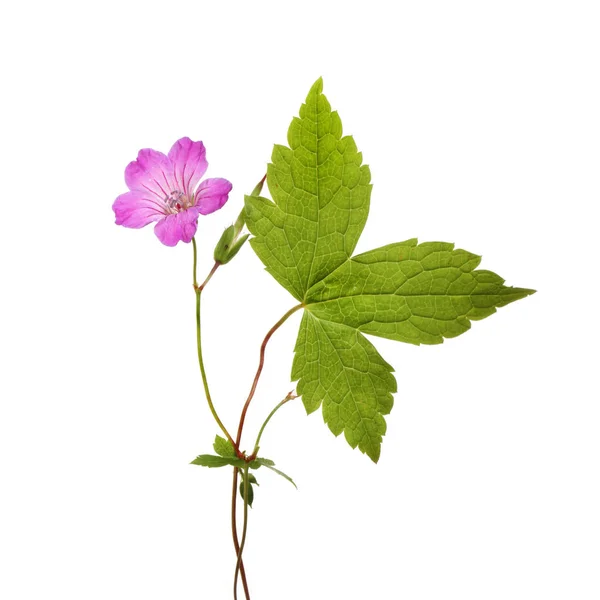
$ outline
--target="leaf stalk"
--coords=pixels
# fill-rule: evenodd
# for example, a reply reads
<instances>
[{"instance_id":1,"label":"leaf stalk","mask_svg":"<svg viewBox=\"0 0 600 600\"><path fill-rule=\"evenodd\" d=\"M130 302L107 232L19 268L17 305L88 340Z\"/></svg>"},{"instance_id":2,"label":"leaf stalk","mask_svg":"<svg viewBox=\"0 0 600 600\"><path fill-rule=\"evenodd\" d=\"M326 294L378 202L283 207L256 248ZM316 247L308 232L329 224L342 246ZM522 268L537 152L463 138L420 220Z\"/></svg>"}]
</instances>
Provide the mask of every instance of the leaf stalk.
<instances>
[{"instance_id":1,"label":"leaf stalk","mask_svg":"<svg viewBox=\"0 0 600 600\"><path fill-rule=\"evenodd\" d=\"M261 345L260 350L259 364L247 399L241 413L236 439L235 448L239 448L247 411L250 404L254 396L264 365L266 347L271 337L288 318L300 309L304 307L304 303L300 303L286 312L282 317L267 333Z\"/></svg>"},{"instance_id":2,"label":"leaf stalk","mask_svg":"<svg viewBox=\"0 0 600 600\"><path fill-rule=\"evenodd\" d=\"M248 458L249 462L255 459L259 450L260 442L263 433L267 425L276 412L285 404L290 401L299 397L293 392L295 391L290 391L287 395L281 402L277 404L267 417L260 429L256 440L252 454Z\"/></svg>"}]
</instances>

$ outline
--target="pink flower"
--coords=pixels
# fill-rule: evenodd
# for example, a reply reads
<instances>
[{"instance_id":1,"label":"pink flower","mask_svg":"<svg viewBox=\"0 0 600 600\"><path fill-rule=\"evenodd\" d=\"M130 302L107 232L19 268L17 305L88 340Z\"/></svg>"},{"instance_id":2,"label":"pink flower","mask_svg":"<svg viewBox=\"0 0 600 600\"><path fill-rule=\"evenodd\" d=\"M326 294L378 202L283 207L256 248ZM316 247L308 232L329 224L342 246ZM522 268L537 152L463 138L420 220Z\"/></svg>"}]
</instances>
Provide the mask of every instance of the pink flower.
<instances>
[{"instance_id":1,"label":"pink flower","mask_svg":"<svg viewBox=\"0 0 600 600\"><path fill-rule=\"evenodd\" d=\"M225 179L218 178L206 179L198 185L208 166L205 148L202 142L192 142L187 136L176 141L167 155L151 149L143 149L139 151L137 159L129 164L125 170L125 181L130 191L119 196L113 204L116 220L116 224L131 228L141 228L152 222L156 222L154 230L160 241L167 246L174 246L180 241L189 243L196 232L199 214L206 215L219 209L225 204L233 185Z\"/></svg>"}]
</instances>

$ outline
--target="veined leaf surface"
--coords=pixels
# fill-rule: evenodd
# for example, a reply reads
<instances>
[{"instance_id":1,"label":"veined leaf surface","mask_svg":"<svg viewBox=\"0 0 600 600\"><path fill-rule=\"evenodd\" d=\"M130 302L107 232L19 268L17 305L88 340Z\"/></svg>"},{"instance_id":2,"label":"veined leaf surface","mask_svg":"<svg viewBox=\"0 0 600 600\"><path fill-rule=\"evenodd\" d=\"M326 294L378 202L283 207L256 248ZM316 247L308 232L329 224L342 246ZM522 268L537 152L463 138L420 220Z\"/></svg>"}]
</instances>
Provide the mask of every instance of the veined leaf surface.
<instances>
[{"instance_id":1,"label":"veined leaf surface","mask_svg":"<svg viewBox=\"0 0 600 600\"><path fill-rule=\"evenodd\" d=\"M421 243L413 240L390 245L351 257L368 216L371 188L369 171L351 136L342 136L342 122L323 94L321 78L313 86L288 132L289 147L276 145L267 172L267 182L273 200L255 196L246 196L245 215L253 249L275 279L303 304L305 310L296 344L292 374L308 414L322 406L324 419L335 436L343 432L347 442L377 461L386 425L383 416L391 411L396 384L391 368L363 333L415 344L435 344L469 330L471 321L485 318L504 305L532 294L533 290L504 286L504 280L491 271L476 270L481 258L444 242Z\"/></svg>"},{"instance_id":2,"label":"veined leaf surface","mask_svg":"<svg viewBox=\"0 0 600 600\"><path fill-rule=\"evenodd\" d=\"M362 157L351 136L342 136L342 125L339 117L322 93L322 82L320 78L312 87L298 117L293 119L288 132L289 147L276 145L267 172L267 182L273 201L260 197L246 196L246 223L253 236L251 245L268 270L296 299L303 300L306 291L350 257L364 227L368 214L371 188L369 167L362 165Z\"/></svg>"},{"instance_id":3,"label":"veined leaf surface","mask_svg":"<svg viewBox=\"0 0 600 600\"><path fill-rule=\"evenodd\" d=\"M474 270L480 262L480 257L463 250L455 249L453 244L438 242L417 244L416 239L393 244L353 257L310 289L306 296L307 309L317 318L353 327L365 333L414 344L435 344L464 333L470 328L470 321L482 319L496 312L496 308L532 294L534 290L504 286L504 280L493 272L485 270Z\"/></svg>"}]
</instances>

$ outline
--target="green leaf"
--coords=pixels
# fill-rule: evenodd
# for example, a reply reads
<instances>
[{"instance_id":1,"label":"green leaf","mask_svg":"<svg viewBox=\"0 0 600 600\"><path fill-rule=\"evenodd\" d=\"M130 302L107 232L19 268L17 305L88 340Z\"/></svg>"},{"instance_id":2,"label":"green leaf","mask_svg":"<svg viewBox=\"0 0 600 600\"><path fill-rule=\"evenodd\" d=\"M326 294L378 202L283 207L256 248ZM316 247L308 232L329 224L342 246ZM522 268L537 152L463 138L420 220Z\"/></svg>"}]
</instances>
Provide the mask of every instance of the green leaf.
<instances>
[{"instance_id":1,"label":"green leaf","mask_svg":"<svg viewBox=\"0 0 600 600\"><path fill-rule=\"evenodd\" d=\"M352 448L358 448L375 462L379 459L381 442L386 430L384 415L389 413L393 404L392 393L397 390L396 381L392 374L393 368L382 358L372 344L359 332L347 326L318 319L309 312L304 313L296 346L291 379L298 380L297 393L301 396L308 414L322 406L324 420L336 436L344 432L345 438Z\"/></svg>"},{"instance_id":2,"label":"green leaf","mask_svg":"<svg viewBox=\"0 0 600 600\"><path fill-rule=\"evenodd\" d=\"M288 132L288 146L275 146L267 173L267 182L273 201L257 196L246 196L245 223L254 237L249 242L272 276L303 304L305 310L295 348L292 374L308 414L322 406L324 420L336 436L343 432L347 441L377 462L386 425L383 416L391 411L396 384L391 368L362 333L415 344L434 344L468 331L471 321L485 318L504 305L532 294L533 290L504 286L504 280L490 271L476 270L481 258L445 242L419 243L415 240L389 245L351 258L368 214L371 188L370 173L350 136L342 137L341 122L323 94L320 78L313 86ZM255 460L252 469L262 466Z\"/></svg>"},{"instance_id":3,"label":"green leaf","mask_svg":"<svg viewBox=\"0 0 600 600\"><path fill-rule=\"evenodd\" d=\"M236 453L230 441L218 435L216 435L213 447L215 451L219 456L223 457L236 458Z\"/></svg>"},{"instance_id":4,"label":"green leaf","mask_svg":"<svg viewBox=\"0 0 600 600\"><path fill-rule=\"evenodd\" d=\"M342 125L339 117L322 93L322 81L320 78L312 87L300 112L300 117L293 120L288 131L288 146L275 145L267 172L267 182L273 201L253 196L246 196L246 225L254 237L251 241L252 247L272 275L298 300L302 300L307 290L351 256L367 219L371 188L369 167L362 165L362 157L351 136L342 136Z\"/></svg>"},{"instance_id":5,"label":"green leaf","mask_svg":"<svg viewBox=\"0 0 600 600\"><path fill-rule=\"evenodd\" d=\"M258 485L255 478L252 474L248 474L248 504L251 508L253 503L254 497L253 484ZM239 485L239 490L242 500L244 500L244 486L243 471L242 473L242 480Z\"/></svg>"},{"instance_id":6,"label":"green leaf","mask_svg":"<svg viewBox=\"0 0 600 600\"><path fill-rule=\"evenodd\" d=\"M259 466L264 466L269 469L273 471L287 480L292 483L297 490L297 486L291 477L279 470L274 467L275 463L272 460L264 458L256 458L249 464L250 468L257 469L261 467ZM252 481L253 475L251 474L248 476L252 479L249 480ZM256 480L253 481L256 483Z\"/></svg>"},{"instance_id":7,"label":"green leaf","mask_svg":"<svg viewBox=\"0 0 600 600\"><path fill-rule=\"evenodd\" d=\"M264 458L257 458L255 459L249 463L249 467L253 469L257 469L261 467L262 466L268 466L266 467L274 466L275 464L272 460Z\"/></svg>"},{"instance_id":8,"label":"green leaf","mask_svg":"<svg viewBox=\"0 0 600 600\"><path fill-rule=\"evenodd\" d=\"M295 488L298 489L296 484L295 483L292 479L292 478L278 469L270 465L266 465L264 466L268 468L287 480L294 485Z\"/></svg>"},{"instance_id":9,"label":"green leaf","mask_svg":"<svg viewBox=\"0 0 600 600\"><path fill-rule=\"evenodd\" d=\"M248 507L252 507L253 502L254 498L254 493L252 484L248 484ZM239 489L242 500L244 500L244 485L243 480L240 484Z\"/></svg>"},{"instance_id":10,"label":"green leaf","mask_svg":"<svg viewBox=\"0 0 600 600\"><path fill-rule=\"evenodd\" d=\"M455 249L453 244L438 242L417 244L415 239L372 250L352 258L310 289L306 298L307 308L316 318L352 327L366 333L413 344L437 344L448 338L455 337L470 329L470 321L482 319L494 313L497 308L534 293L534 290L503 286L505 280L488 270L473 270L479 265L480 257L463 250Z\"/></svg>"},{"instance_id":11,"label":"green leaf","mask_svg":"<svg viewBox=\"0 0 600 600\"><path fill-rule=\"evenodd\" d=\"M189 464L191 464L203 466L211 468L215 468L227 466L245 467L246 462L238 458L227 457L204 454L205 455L200 455Z\"/></svg>"}]
</instances>

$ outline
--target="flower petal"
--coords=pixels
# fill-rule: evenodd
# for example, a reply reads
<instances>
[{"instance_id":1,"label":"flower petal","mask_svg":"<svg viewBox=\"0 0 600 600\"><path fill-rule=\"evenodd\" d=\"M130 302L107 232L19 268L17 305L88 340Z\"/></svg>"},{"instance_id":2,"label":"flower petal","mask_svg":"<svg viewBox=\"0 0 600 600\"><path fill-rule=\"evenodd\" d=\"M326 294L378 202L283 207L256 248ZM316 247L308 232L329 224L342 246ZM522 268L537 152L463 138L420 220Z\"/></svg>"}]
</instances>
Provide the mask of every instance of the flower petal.
<instances>
[{"instance_id":1,"label":"flower petal","mask_svg":"<svg viewBox=\"0 0 600 600\"><path fill-rule=\"evenodd\" d=\"M198 188L196 195L196 200L195 205L199 212L204 215L211 213L219 209L225 204L228 199L228 195L232 188L232 184L228 180L220 178L210 178L203 181Z\"/></svg>"},{"instance_id":2,"label":"flower petal","mask_svg":"<svg viewBox=\"0 0 600 600\"><path fill-rule=\"evenodd\" d=\"M193 207L189 209L166 217L157 223L154 229L156 235L163 244L169 246L175 246L180 240L188 244L195 234L197 229L198 211Z\"/></svg>"},{"instance_id":3,"label":"flower petal","mask_svg":"<svg viewBox=\"0 0 600 600\"><path fill-rule=\"evenodd\" d=\"M148 193L142 194L139 192L128 192L117 197L112 207L116 218L116 224L131 228L141 228L164 217L166 213L162 210L162 206L152 196L148 197Z\"/></svg>"},{"instance_id":4,"label":"flower petal","mask_svg":"<svg viewBox=\"0 0 600 600\"><path fill-rule=\"evenodd\" d=\"M164 201L177 187L172 177L173 167L169 158L162 153L151 149L141 149L138 154L137 160L132 162L126 167L125 174L125 180L127 185L131 191L137 191L152 194L153 197L160 201Z\"/></svg>"},{"instance_id":5,"label":"flower petal","mask_svg":"<svg viewBox=\"0 0 600 600\"><path fill-rule=\"evenodd\" d=\"M176 141L169 152L168 157L172 163L172 176L177 185L177 189L184 193L186 196L190 197L199 181L206 171L208 166L204 144L200 141L194 143L188 136Z\"/></svg>"}]
</instances>

